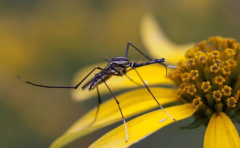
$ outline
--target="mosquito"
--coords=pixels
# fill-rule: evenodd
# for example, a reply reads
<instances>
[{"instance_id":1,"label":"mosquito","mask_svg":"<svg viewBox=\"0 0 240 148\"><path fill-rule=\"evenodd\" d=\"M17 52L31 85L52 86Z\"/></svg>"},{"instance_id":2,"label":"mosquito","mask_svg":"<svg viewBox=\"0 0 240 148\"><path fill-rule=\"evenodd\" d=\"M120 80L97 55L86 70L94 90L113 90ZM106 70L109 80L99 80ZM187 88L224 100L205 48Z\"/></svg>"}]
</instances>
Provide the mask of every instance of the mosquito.
<instances>
[{"instance_id":1,"label":"mosquito","mask_svg":"<svg viewBox=\"0 0 240 148\"><path fill-rule=\"evenodd\" d=\"M135 71L148 91L161 109L172 119L172 120L177 121L169 115L164 109L160 103L157 100L147 85L142 78L137 70L137 68L148 65L158 63L163 65L166 69L166 74L167 72L167 65L164 64L165 60L164 58L158 59L153 60L146 55L137 48L132 43L128 42L127 45L125 57L115 57L111 60L105 57L105 60L109 62L107 66L103 68L97 66L78 83L77 85L73 86L52 86L42 85L30 82L25 80L18 76L18 78L27 83L35 86L49 88L61 88L76 89L97 69L101 71L97 73L96 72L95 76L88 81L82 86L82 90L84 90L88 87L89 91L93 90L95 87L97 90L98 102L96 114L93 121L89 124L91 125L96 121L98 114L100 105L102 102L100 95L99 88L98 90L98 85L104 83L111 94L115 100L118 106L123 122L125 128L126 136L126 143L128 140L128 132L125 119L119 102L115 96L106 82L109 79L113 76L125 76L131 81L139 85L139 84L129 77L128 78L127 73L131 70L135 70ZM131 61L128 58L128 56L129 48L131 46L150 61L146 62L140 63L137 62Z\"/></svg>"}]
</instances>

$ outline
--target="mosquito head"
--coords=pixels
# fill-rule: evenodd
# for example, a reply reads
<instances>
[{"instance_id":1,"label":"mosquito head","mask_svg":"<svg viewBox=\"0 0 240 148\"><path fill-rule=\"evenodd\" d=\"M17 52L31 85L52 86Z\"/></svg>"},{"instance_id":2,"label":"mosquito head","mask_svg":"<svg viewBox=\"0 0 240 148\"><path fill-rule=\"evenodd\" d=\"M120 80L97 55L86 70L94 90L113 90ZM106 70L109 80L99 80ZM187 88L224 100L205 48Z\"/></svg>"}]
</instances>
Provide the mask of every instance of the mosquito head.
<instances>
[{"instance_id":1,"label":"mosquito head","mask_svg":"<svg viewBox=\"0 0 240 148\"><path fill-rule=\"evenodd\" d=\"M123 57L114 57L111 62L111 63L116 64L120 66L126 67L126 64L127 66L130 62L127 58Z\"/></svg>"}]
</instances>

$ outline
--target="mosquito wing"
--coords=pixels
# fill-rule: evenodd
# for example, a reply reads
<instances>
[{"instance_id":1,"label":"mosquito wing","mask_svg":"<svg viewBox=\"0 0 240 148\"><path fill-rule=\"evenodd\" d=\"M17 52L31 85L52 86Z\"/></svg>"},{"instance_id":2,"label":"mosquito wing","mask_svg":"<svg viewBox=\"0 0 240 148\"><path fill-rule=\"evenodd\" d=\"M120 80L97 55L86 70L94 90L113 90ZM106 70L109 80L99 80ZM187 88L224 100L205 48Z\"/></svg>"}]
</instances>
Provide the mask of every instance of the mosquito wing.
<instances>
[{"instance_id":1,"label":"mosquito wing","mask_svg":"<svg viewBox=\"0 0 240 148\"><path fill-rule=\"evenodd\" d=\"M98 79L99 78L95 76L88 81L82 86L82 90L85 90L87 87Z\"/></svg>"},{"instance_id":2,"label":"mosquito wing","mask_svg":"<svg viewBox=\"0 0 240 148\"><path fill-rule=\"evenodd\" d=\"M113 75L104 74L102 75L97 75L91 79L82 86L82 90L87 89L85 88L89 86L89 90L91 91L93 89L97 86L105 81L106 81Z\"/></svg>"}]
</instances>

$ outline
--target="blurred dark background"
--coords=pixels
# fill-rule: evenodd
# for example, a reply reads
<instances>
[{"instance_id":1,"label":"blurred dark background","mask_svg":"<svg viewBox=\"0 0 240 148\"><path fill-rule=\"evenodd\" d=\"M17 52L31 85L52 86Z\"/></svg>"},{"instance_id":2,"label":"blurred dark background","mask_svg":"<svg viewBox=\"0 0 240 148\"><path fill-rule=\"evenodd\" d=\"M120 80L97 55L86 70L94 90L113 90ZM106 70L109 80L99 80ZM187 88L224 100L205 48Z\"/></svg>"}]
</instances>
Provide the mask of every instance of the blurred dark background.
<instances>
[{"instance_id":1,"label":"blurred dark background","mask_svg":"<svg viewBox=\"0 0 240 148\"><path fill-rule=\"evenodd\" d=\"M104 1L91 0L87 1L73 0L0 0L0 65L1 69L0 76L0 125L1 129L0 136L0 148L24 148L28 147L37 148L41 148L48 147L56 138L60 136L78 119L85 113L97 104L96 98L82 102L75 102L71 100L70 90L47 89L30 86L17 79L17 74L30 81L42 84L51 85L71 85L72 78L77 71L83 67L92 64L104 61L104 57L112 57L124 55L127 41L130 41L142 50L145 51L141 41L139 29L141 18L146 12L151 12L156 18L169 38L176 43L181 44L192 42L196 42L214 35L220 35L224 37L231 37L240 41L240 21L239 17L240 11L240 1L212 0L193 1L189 0L169 1L160 0L138 1L140 0L125 1L103 0ZM201 127L195 130L187 130L189 131L178 130L178 126L189 124L193 119L188 119L169 126L155 133L132 147L175 147L181 145L181 147L202 147L205 128ZM68 148L81 147L87 147L98 138L108 131L120 124L120 122L103 129L80 139L67 146ZM107 100L111 96L105 94L102 100ZM132 53L130 58L140 57Z\"/></svg>"}]
</instances>

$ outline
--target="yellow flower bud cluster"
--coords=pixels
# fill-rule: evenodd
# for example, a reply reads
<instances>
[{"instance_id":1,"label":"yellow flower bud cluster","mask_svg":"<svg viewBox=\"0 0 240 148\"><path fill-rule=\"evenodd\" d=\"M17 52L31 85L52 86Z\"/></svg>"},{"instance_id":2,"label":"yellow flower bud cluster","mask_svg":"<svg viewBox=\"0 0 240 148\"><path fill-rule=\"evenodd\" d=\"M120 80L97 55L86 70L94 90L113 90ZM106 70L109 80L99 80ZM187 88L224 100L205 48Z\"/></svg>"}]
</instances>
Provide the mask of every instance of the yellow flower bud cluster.
<instances>
[{"instance_id":1,"label":"yellow flower bud cluster","mask_svg":"<svg viewBox=\"0 0 240 148\"><path fill-rule=\"evenodd\" d=\"M239 76L240 72L240 45L235 39L223 38L218 36L216 37L211 37L207 40L198 43L195 47L188 50L185 55L186 59L179 62L176 70L169 73L168 77L174 81L178 87L177 98L186 102L191 102L195 108L204 110L205 111L219 112L221 111L226 112L232 110L240 108L239 98L240 94L240 80Z\"/></svg>"}]
</instances>

